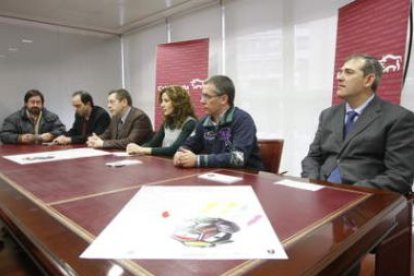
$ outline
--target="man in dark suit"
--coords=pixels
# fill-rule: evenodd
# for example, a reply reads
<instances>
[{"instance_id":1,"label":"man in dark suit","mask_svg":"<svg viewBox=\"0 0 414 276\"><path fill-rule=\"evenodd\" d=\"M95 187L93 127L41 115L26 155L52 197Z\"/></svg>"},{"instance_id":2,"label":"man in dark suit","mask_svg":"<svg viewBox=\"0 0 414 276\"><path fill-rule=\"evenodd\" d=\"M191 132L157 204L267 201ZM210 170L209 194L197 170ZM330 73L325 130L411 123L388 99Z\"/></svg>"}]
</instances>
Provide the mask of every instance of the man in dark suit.
<instances>
[{"instance_id":1,"label":"man in dark suit","mask_svg":"<svg viewBox=\"0 0 414 276\"><path fill-rule=\"evenodd\" d=\"M108 126L110 122L110 117L108 113L101 107L94 105L93 98L88 92L84 91L76 91L72 96L72 104L75 110L75 120L71 129L64 135L62 135L54 139L53 142L64 145L69 144L81 144L85 143L88 136L92 135L92 133L101 134L105 131Z\"/></svg>"},{"instance_id":2,"label":"man in dark suit","mask_svg":"<svg viewBox=\"0 0 414 276\"><path fill-rule=\"evenodd\" d=\"M338 86L337 95L346 102L322 111L319 118L319 125L314 140L310 146L308 154L302 162L302 177L324 180L358 186L391 190L403 194L409 194L413 183L414 165L414 113L400 106L392 104L381 99L375 93L382 74L382 66L375 58L365 55L353 55L347 59L337 74ZM351 129L346 131L345 126Z\"/></svg>"},{"instance_id":3,"label":"man in dark suit","mask_svg":"<svg viewBox=\"0 0 414 276\"><path fill-rule=\"evenodd\" d=\"M132 100L128 91L124 89L118 89L109 92L108 101L108 108L112 116L111 121L109 126L103 134L99 135L94 134L88 138L87 143L88 147L101 148L114 148L125 149L129 143L143 144L151 138L153 131L151 122L148 116L141 110L132 106Z\"/></svg>"}]
</instances>

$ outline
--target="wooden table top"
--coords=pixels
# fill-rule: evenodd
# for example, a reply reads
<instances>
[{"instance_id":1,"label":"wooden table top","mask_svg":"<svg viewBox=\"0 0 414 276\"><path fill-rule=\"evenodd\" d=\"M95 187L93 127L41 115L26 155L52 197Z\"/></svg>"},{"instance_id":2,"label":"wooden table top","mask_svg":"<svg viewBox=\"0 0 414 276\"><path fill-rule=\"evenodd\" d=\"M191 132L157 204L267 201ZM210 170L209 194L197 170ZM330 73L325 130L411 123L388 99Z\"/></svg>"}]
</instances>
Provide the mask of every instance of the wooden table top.
<instances>
[{"instance_id":1,"label":"wooden table top","mask_svg":"<svg viewBox=\"0 0 414 276\"><path fill-rule=\"evenodd\" d=\"M8 227L48 274L107 275L111 269L123 271L122 275L136 274L149 275L211 275L262 274L271 272L278 275L311 275L320 273L328 275L342 272L380 241L395 227L395 216L408 205L405 198L394 193L326 184L325 188L315 192L274 184L274 182L286 178L304 182L310 180L263 173L258 173L225 169L183 169L174 167L171 160L152 156L128 157L140 160L143 164L116 168L107 167L105 163L120 159L112 155L21 165L0 157L0 215ZM252 185L272 225L282 242L288 255L289 260L231 260L209 261L183 260L102 260L80 259L79 256L121 209L143 185L229 185L197 178L199 174L214 171L224 174L243 178L242 185ZM25 146L3 145L0 149L0 155L4 155L74 148L70 146Z\"/></svg>"}]
</instances>

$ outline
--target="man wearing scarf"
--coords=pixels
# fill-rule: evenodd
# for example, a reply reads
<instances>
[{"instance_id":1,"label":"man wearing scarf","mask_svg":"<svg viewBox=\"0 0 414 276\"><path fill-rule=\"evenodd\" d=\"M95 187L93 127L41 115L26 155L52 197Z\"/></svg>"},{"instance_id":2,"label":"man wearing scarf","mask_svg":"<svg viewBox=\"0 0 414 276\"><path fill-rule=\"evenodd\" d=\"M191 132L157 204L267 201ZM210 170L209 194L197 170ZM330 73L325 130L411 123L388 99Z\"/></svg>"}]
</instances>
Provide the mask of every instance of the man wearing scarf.
<instances>
[{"instance_id":1,"label":"man wearing scarf","mask_svg":"<svg viewBox=\"0 0 414 276\"><path fill-rule=\"evenodd\" d=\"M24 99L24 107L18 111L15 112L5 119L0 134L0 139L5 144L39 144L52 141L56 137L64 133L65 131L65 127L56 114L44 108L44 96L40 91L32 89L26 92Z\"/></svg>"}]
</instances>

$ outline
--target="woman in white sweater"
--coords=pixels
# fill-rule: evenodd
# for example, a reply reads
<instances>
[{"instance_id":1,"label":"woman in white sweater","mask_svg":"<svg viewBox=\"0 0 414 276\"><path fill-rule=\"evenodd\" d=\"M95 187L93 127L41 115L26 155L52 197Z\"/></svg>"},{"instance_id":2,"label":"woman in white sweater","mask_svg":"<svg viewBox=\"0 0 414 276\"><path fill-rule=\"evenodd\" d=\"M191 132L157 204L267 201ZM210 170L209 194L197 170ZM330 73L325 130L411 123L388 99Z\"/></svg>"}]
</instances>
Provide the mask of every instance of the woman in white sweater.
<instances>
[{"instance_id":1,"label":"woman in white sweater","mask_svg":"<svg viewBox=\"0 0 414 276\"><path fill-rule=\"evenodd\" d=\"M132 143L127 146L126 150L128 154L142 154L164 156L173 156L177 150L185 141L195 128L197 122L193 107L191 103L191 99L187 90L180 86L168 86L160 91L159 98L160 105L163 111L164 121L158 132L153 137L150 141L142 145L142 146Z\"/></svg>"}]
</instances>

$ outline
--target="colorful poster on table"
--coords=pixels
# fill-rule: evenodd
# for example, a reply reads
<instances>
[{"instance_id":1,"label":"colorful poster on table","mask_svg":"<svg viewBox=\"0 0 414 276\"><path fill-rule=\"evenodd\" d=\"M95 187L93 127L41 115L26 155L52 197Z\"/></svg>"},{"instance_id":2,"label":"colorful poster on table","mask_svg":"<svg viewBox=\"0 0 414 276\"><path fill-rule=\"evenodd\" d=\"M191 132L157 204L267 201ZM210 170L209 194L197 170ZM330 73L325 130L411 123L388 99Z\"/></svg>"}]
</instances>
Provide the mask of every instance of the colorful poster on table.
<instances>
[{"instance_id":1,"label":"colorful poster on table","mask_svg":"<svg viewBox=\"0 0 414 276\"><path fill-rule=\"evenodd\" d=\"M196 259L200 260L223 259L287 259L286 253L260 203L251 186L143 186L139 191L81 255L82 258L115 259Z\"/></svg>"}]
</instances>

